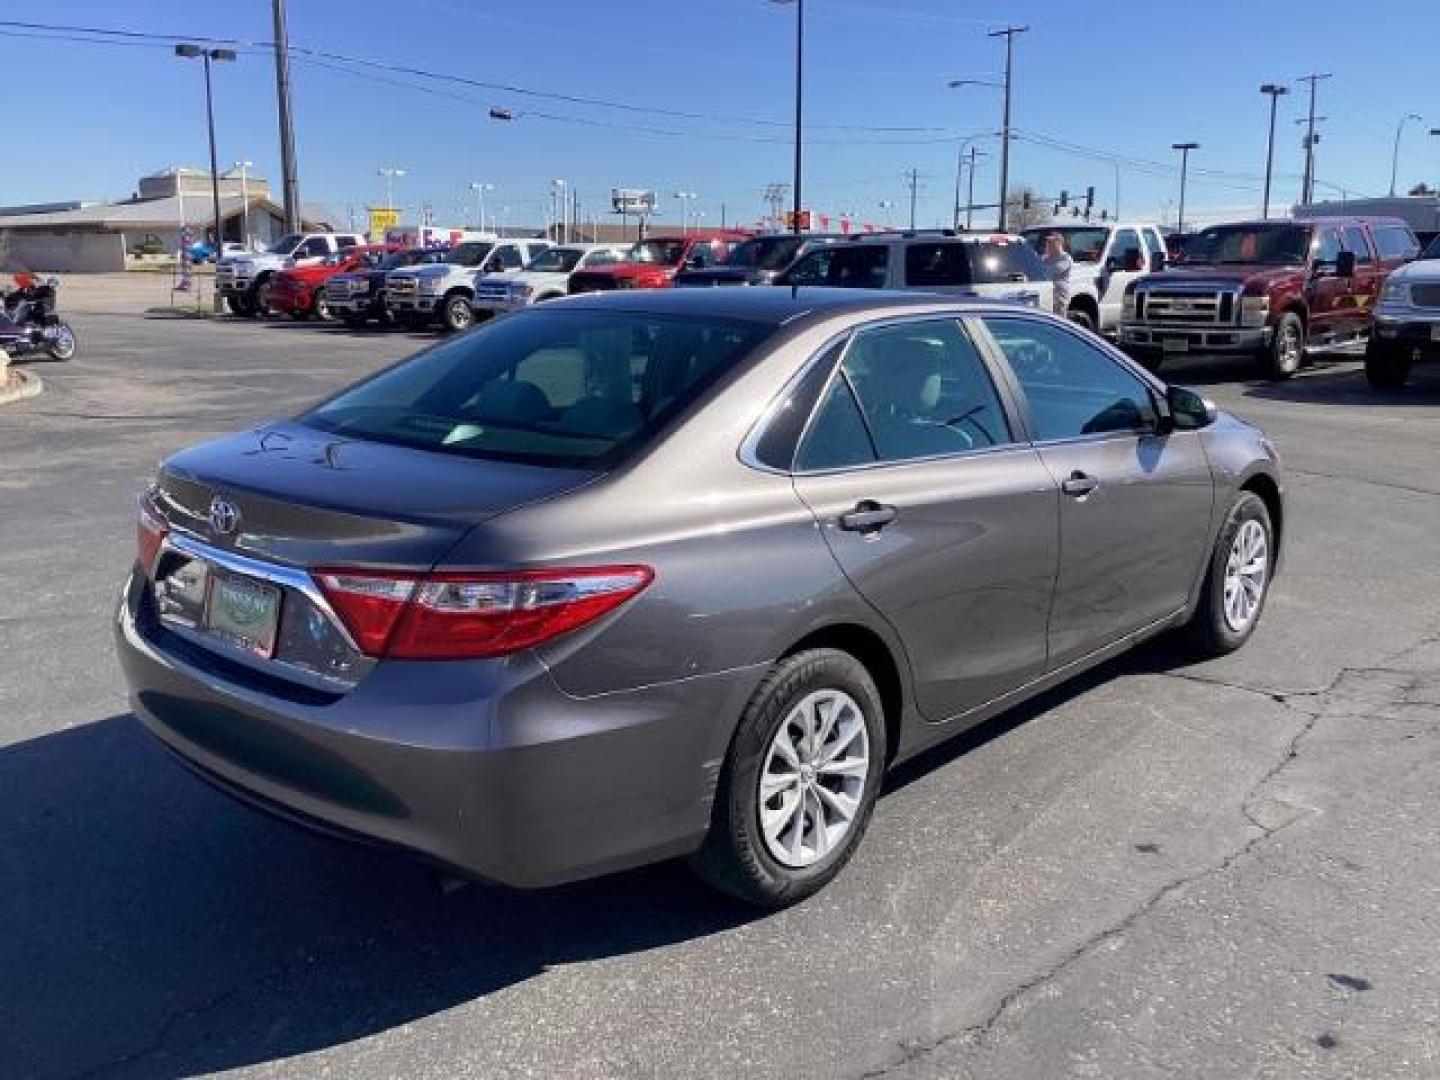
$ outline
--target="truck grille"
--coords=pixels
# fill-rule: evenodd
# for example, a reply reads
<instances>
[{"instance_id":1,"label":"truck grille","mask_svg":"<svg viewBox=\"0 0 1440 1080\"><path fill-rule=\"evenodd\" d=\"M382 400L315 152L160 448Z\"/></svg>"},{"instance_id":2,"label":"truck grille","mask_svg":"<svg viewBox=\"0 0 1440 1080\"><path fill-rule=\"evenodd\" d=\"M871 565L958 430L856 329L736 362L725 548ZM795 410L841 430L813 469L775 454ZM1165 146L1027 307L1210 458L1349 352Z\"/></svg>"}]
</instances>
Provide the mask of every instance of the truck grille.
<instances>
[{"instance_id":1,"label":"truck grille","mask_svg":"<svg viewBox=\"0 0 1440 1080\"><path fill-rule=\"evenodd\" d=\"M390 296L396 298L415 296L418 292L418 279L411 277L389 277L387 281L387 291Z\"/></svg>"},{"instance_id":2,"label":"truck grille","mask_svg":"<svg viewBox=\"0 0 1440 1080\"><path fill-rule=\"evenodd\" d=\"M232 280L235 276L235 271L233 267L222 263L216 267L215 274L215 278L217 282L226 282Z\"/></svg>"},{"instance_id":3,"label":"truck grille","mask_svg":"<svg viewBox=\"0 0 1440 1080\"><path fill-rule=\"evenodd\" d=\"M1440 284L1416 284L1411 287L1411 298L1414 306L1428 308L1440 308Z\"/></svg>"},{"instance_id":4,"label":"truck grille","mask_svg":"<svg viewBox=\"0 0 1440 1080\"><path fill-rule=\"evenodd\" d=\"M347 300L356 295L363 295L368 292L368 283L362 280L341 278L335 278L326 283L325 292L328 299L333 300Z\"/></svg>"},{"instance_id":5,"label":"truck grille","mask_svg":"<svg viewBox=\"0 0 1440 1080\"><path fill-rule=\"evenodd\" d=\"M1234 322L1234 294L1230 292L1192 292L1148 290L1139 293L1136 316L1146 322L1212 325Z\"/></svg>"}]
</instances>

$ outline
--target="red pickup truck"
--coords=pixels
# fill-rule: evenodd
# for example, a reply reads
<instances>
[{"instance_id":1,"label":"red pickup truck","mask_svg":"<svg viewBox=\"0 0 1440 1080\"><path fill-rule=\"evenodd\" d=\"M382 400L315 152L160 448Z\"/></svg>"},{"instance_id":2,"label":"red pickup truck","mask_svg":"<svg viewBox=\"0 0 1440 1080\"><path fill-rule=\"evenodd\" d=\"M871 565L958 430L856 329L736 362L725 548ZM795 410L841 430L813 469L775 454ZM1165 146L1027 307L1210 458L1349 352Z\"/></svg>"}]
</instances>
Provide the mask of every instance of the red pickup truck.
<instances>
[{"instance_id":1,"label":"red pickup truck","mask_svg":"<svg viewBox=\"0 0 1440 1080\"><path fill-rule=\"evenodd\" d=\"M569 279L568 289L571 294L606 290L673 287L675 276L683 269L701 269L724 262L732 247L749 238L749 233L736 230L699 230L680 235L658 235L636 242L622 262L574 272Z\"/></svg>"},{"instance_id":2,"label":"red pickup truck","mask_svg":"<svg viewBox=\"0 0 1440 1080\"><path fill-rule=\"evenodd\" d=\"M382 246L357 246L328 257L318 264L287 268L274 273L267 282L265 300L271 311L298 319L314 318L328 320L331 316L323 285L331 278L338 274L366 267L384 256L387 249Z\"/></svg>"},{"instance_id":3,"label":"red pickup truck","mask_svg":"<svg viewBox=\"0 0 1440 1080\"><path fill-rule=\"evenodd\" d=\"M1144 276L1129 284L1124 298L1119 338L1124 349L1154 371L1169 356L1186 352L1254 356L1274 378L1288 378L1300 369L1307 348L1368 337L1379 293L1387 275L1414 256L1420 247L1405 222L1390 218L1324 217L1311 219L1258 221L1215 226L1198 232L1187 241L1183 263L1167 271Z\"/></svg>"}]
</instances>

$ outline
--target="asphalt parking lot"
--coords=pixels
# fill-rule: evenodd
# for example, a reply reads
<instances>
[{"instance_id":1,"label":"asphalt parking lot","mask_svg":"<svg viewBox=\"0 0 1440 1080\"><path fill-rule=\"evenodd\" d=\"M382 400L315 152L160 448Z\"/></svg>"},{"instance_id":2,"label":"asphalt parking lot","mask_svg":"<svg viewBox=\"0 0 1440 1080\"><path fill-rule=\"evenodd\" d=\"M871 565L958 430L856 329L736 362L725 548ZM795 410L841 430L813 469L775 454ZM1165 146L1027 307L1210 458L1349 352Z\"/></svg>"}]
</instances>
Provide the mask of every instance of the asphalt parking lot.
<instances>
[{"instance_id":1,"label":"asphalt parking lot","mask_svg":"<svg viewBox=\"0 0 1440 1080\"><path fill-rule=\"evenodd\" d=\"M426 870L273 823L201 786L146 738L128 711L110 641L110 610L134 549L133 495L161 456L192 441L295 408L414 349L429 337L310 326L156 320L116 314L77 317L82 353L71 365L37 364L47 392L0 411L0 823L0 1077L156 1077L218 1072L375 1077L1400 1077L1440 1075L1440 551L1440 367L1422 370L1406 394L1371 393L1353 359L1324 361L1287 384L1248 382L1234 366L1194 359L1170 372L1270 431L1289 469L1285 564L1257 636L1239 655L1194 667L1161 641L975 730L895 775L855 862L830 889L795 909L763 917L720 901L672 865L538 894L474 888L443 895Z\"/></svg>"}]
</instances>

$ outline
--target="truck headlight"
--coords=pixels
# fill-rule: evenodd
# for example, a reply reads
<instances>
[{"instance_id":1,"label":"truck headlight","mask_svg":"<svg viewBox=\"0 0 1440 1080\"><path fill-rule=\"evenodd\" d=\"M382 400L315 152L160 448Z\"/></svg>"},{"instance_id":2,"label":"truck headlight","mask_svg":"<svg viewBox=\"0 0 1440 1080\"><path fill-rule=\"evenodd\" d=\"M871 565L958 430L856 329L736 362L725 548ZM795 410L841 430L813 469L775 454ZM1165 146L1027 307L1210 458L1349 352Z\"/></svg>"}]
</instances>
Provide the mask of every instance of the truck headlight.
<instances>
[{"instance_id":1,"label":"truck headlight","mask_svg":"<svg viewBox=\"0 0 1440 1080\"><path fill-rule=\"evenodd\" d=\"M1387 281L1381 292L1381 301L1395 304L1408 305L1410 300L1408 286L1401 282L1395 282Z\"/></svg>"},{"instance_id":2,"label":"truck headlight","mask_svg":"<svg viewBox=\"0 0 1440 1080\"><path fill-rule=\"evenodd\" d=\"M1266 324L1269 314L1269 296L1242 296L1240 302L1240 325L1248 327L1262 327Z\"/></svg>"},{"instance_id":3,"label":"truck headlight","mask_svg":"<svg viewBox=\"0 0 1440 1080\"><path fill-rule=\"evenodd\" d=\"M517 299L527 299L535 291L531 286L524 284L514 284L510 286L510 294Z\"/></svg>"}]
</instances>

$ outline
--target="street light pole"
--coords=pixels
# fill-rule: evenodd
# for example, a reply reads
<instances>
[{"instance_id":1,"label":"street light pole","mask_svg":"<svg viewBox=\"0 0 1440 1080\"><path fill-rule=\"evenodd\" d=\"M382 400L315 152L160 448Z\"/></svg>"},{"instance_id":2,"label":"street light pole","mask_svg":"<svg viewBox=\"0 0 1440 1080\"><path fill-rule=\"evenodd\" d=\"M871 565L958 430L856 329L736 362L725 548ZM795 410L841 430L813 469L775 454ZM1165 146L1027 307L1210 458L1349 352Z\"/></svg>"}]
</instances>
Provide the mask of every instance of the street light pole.
<instances>
[{"instance_id":1,"label":"street light pole","mask_svg":"<svg viewBox=\"0 0 1440 1080\"><path fill-rule=\"evenodd\" d=\"M792 193L792 231L797 234L801 233L802 186L803 102L804 18L804 0L771 0L777 4L786 5L793 3L796 8L795 88L794 155Z\"/></svg>"},{"instance_id":2,"label":"street light pole","mask_svg":"<svg viewBox=\"0 0 1440 1080\"><path fill-rule=\"evenodd\" d=\"M1011 25L999 30L991 31L988 36L993 38L1003 36L1006 40L1006 62L1004 80L1004 99L1002 129L1002 141L999 186L998 232L1005 232L1007 224L1007 194L1009 174L1009 158L1011 135L1011 111L1013 64L1013 41L1017 34L1028 32L1029 27Z\"/></svg>"},{"instance_id":3,"label":"street light pole","mask_svg":"<svg viewBox=\"0 0 1440 1080\"><path fill-rule=\"evenodd\" d=\"M248 170L253 167L253 162L246 160L238 160L232 164L230 172L239 171L241 183L243 209L242 228L242 242L247 251L250 247L249 209L248 186Z\"/></svg>"},{"instance_id":4,"label":"street light pole","mask_svg":"<svg viewBox=\"0 0 1440 1080\"><path fill-rule=\"evenodd\" d=\"M494 185L473 180L468 186L476 195L478 230L483 233L485 229L484 193L489 190L494 190Z\"/></svg>"},{"instance_id":5,"label":"street light pole","mask_svg":"<svg viewBox=\"0 0 1440 1080\"><path fill-rule=\"evenodd\" d=\"M214 249L218 263L220 253L223 249L223 226L219 190L218 161L216 147L211 71L212 60L218 62L233 62L238 58L235 50L218 48L206 48L188 43L176 44L174 51L177 56L187 59L202 58L204 71L210 168L214 221ZM213 294L213 308L218 314L223 308L223 300L216 290ZM183 175L177 174L177 185L183 186ZM186 223L182 220L182 230Z\"/></svg>"},{"instance_id":6,"label":"street light pole","mask_svg":"<svg viewBox=\"0 0 1440 1080\"><path fill-rule=\"evenodd\" d=\"M1200 147L1197 142L1174 143L1171 148L1182 152L1182 163L1177 233L1184 233L1184 218L1189 152Z\"/></svg>"},{"instance_id":7,"label":"street light pole","mask_svg":"<svg viewBox=\"0 0 1440 1080\"><path fill-rule=\"evenodd\" d=\"M679 191L673 196L680 201L682 218L682 235L687 235L689 231L689 224L691 216L689 208L698 196L695 192L685 191Z\"/></svg>"},{"instance_id":8,"label":"street light pole","mask_svg":"<svg viewBox=\"0 0 1440 1080\"><path fill-rule=\"evenodd\" d=\"M393 188L393 183L396 178L404 178L407 174L405 168L383 167L377 170L377 174L385 180L386 188L386 201L385 210L394 211Z\"/></svg>"},{"instance_id":9,"label":"street light pole","mask_svg":"<svg viewBox=\"0 0 1440 1080\"><path fill-rule=\"evenodd\" d=\"M293 124L290 95L290 81L287 26L285 0L272 0L274 50L277 86L277 101L280 136L284 222L285 233L299 232L301 213L294 145Z\"/></svg>"},{"instance_id":10,"label":"street light pole","mask_svg":"<svg viewBox=\"0 0 1440 1080\"><path fill-rule=\"evenodd\" d=\"M1419 114L1410 113L1401 118L1397 126L1392 157L1392 172L1389 191L1389 196L1394 197L1396 193L1398 166L1398 160L1401 138L1405 124L1411 120L1419 121L1423 119Z\"/></svg>"},{"instance_id":11,"label":"street light pole","mask_svg":"<svg viewBox=\"0 0 1440 1080\"><path fill-rule=\"evenodd\" d=\"M1260 92L1270 96L1269 136L1268 134L1262 218L1268 220L1271 196L1271 190L1277 106L1279 97L1289 93L1288 87L1282 85L1268 83L1260 86Z\"/></svg>"}]
</instances>

